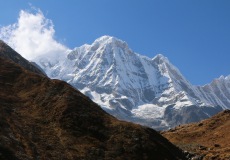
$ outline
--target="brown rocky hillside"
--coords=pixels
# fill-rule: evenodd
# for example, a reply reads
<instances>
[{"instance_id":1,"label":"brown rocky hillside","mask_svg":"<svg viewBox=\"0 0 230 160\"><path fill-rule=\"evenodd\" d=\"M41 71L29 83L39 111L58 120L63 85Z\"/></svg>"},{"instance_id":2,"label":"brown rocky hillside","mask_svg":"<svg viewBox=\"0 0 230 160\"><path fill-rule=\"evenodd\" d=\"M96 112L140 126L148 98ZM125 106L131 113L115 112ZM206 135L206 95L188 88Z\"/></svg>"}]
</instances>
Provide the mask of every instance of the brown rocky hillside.
<instances>
[{"instance_id":1,"label":"brown rocky hillside","mask_svg":"<svg viewBox=\"0 0 230 160\"><path fill-rule=\"evenodd\" d=\"M34 159L45 160L63 160L67 159L74 160L79 159L90 160L109 159L107 160L120 159L130 160L153 159L161 160L186 159L183 152L154 130L130 123L120 121L109 115L87 97L82 94L66 83L62 81L49 79L39 71L35 69L28 64L25 65L17 62L24 62L19 55L19 61L15 61L11 59L13 57L1 56L0 57L0 159L6 159L13 160L17 159L26 160L30 160ZM4 45L0 44L0 52L5 51ZM12 51L7 47L8 53Z\"/></svg>"},{"instance_id":2,"label":"brown rocky hillside","mask_svg":"<svg viewBox=\"0 0 230 160\"><path fill-rule=\"evenodd\" d=\"M9 59L14 62L20 65L25 68L25 69L39 74L46 75L42 70L37 67L39 66L34 63L31 63L29 62L25 59L19 54L6 44L1 40L0 41L0 57L4 58Z\"/></svg>"},{"instance_id":3,"label":"brown rocky hillside","mask_svg":"<svg viewBox=\"0 0 230 160\"><path fill-rule=\"evenodd\" d=\"M198 123L196 123L185 125L180 126L165 132L162 132L162 135L169 139L171 142L185 150L201 155L207 160L212 159L219 160L224 159L229 160L230 158L230 110L226 110L206 120L204 120Z\"/></svg>"}]
</instances>

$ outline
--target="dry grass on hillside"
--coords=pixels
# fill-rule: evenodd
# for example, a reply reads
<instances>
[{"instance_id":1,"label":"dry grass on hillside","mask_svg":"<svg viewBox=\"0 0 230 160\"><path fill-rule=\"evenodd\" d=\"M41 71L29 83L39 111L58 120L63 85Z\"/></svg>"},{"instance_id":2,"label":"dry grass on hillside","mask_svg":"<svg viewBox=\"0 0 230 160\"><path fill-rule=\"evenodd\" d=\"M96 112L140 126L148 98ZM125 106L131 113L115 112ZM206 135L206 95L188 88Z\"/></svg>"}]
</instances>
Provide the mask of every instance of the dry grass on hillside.
<instances>
[{"instance_id":1,"label":"dry grass on hillside","mask_svg":"<svg viewBox=\"0 0 230 160\"><path fill-rule=\"evenodd\" d=\"M185 125L180 126L165 132L162 132L163 137L164 136L171 141L171 142L185 150L202 155L204 155L204 159L216 159L214 160L224 159L229 160L230 158L230 110L226 110L206 120L204 120L198 123L196 123Z\"/></svg>"}]
</instances>

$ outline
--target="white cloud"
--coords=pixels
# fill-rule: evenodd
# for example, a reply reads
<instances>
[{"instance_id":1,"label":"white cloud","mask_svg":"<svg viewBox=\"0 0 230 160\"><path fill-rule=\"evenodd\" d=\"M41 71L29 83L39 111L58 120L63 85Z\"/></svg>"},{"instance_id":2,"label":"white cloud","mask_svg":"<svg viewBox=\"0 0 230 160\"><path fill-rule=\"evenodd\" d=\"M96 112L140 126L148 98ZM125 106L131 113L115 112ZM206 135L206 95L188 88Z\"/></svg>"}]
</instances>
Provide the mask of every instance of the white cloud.
<instances>
[{"instance_id":1,"label":"white cloud","mask_svg":"<svg viewBox=\"0 0 230 160\"><path fill-rule=\"evenodd\" d=\"M1 27L0 30L0 39L4 40L7 43L25 58L31 60L41 55L47 54L58 54L65 53L68 48L55 40L54 37L55 33L54 26L51 20L47 19L40 10L36 10L36 12L34 13L21 10L19 14L19 17L17 22L8 26Z\"/></svg>"}]
</instances>

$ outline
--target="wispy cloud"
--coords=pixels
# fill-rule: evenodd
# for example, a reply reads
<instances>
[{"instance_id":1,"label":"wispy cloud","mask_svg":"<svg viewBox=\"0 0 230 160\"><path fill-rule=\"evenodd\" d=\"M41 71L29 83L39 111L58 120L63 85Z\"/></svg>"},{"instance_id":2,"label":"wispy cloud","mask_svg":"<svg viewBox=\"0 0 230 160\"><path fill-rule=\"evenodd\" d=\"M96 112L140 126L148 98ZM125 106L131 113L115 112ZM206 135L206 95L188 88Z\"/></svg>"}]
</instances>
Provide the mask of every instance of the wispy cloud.
<instances>
[{"instance_id":1,"label":"wispy cloud","mask_svg":"<svg viewBox=\"0 0 230 160\"><path fill-rule=\"evenodd\" d=\"M54 38L55 33L54 26L51 20L47 19L44 15L41 10L37 9L36 10L35 12L31 12L23 10L20 11L19 16L19 17L16 23L6 26L1 27L0 30L0 39L4 40L7 43L25 58L31 60L41 55L56 54L65 53L68 48L62 44L56 41Z\"/></svg>"}]
</instances>

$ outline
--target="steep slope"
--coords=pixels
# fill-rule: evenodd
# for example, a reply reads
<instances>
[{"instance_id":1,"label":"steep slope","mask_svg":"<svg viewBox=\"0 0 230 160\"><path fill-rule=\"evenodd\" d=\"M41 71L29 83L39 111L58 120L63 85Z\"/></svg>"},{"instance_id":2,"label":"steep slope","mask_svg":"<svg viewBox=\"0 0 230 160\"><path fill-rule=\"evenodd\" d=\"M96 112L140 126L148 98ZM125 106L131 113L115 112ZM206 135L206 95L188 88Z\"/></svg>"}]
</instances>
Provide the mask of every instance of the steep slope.
<instances>
[{"instance_id":1,"label":"steep slope","mask_svg":"<svg viewBox=\"0 0 230 160\"><path fill-rule=\"evenodd\" d=\"M222 106L218 103L213 103L205 98L207 93L201 92L200 88L193 86L187 81L176 67L171 64L167 58L162 55L158 55L152 59L145 57L133 52L128 46L127 43L116 38L108 36L103 36L94 41L92 45L84 45L75 49L71 52L55 59L47 57L39 57L36 61L45 71L49 77L66 81L86 95L101 106L104 110L120 119L142 124L157 129L163 129L170 128L177 125L201 120L217 113L222 110Z\"/></svg>"},{"instance_id":2,"label":"steep slope","mask_svg":"<svg viewBox=\"0 0 230 160\"><path fill-rule=\"evenodd\" d=\"M51 80L45 76L29 71L10 60L0 56L0 150L0 159L85 159L163 159L185 159L183 152L173 145L154 130L130 123L119 121L105 112L97 105L88 98L63 81L55 80Z\"/></svg>"},{"instance_id":3,"label":"steep slope","mask_svg":"<svg viewBox=\"0 0 230 160\"><path fill-rule=\"evenodd\" d=\"M230 159L230 137L229 133L230 129L230 110L226 110L206 120L204 120L198 123L183 125L162 133L166 138L167 138L173 143L188 151L193 152L197 154L203 155L205 159L209 160L210 159L217 159L215 160L224 159Z\"/></svg>"},{"instance_id":4,"label":"steep slope","mask_svg":"<svg viewBox=\"0 0 230 160\"><path fill-rule=\"evenodd\" d=\"M29 62L16 52L10 47L1 40L0 41L0 56L13 61L14 62L22 66L26 69L35 73L42 74L42 75L46 75L35 63L31 63Z\"/></svg>"},{"instance_id":5,"label":"steep slope","mask_svg":"<svg viewBox=\"0 0 230 160\"><path fill-rule=\"evenodd\" d=\"M212 104L221 106L225 109L229 109L230 107L230 75L226 77L222 76L220 78L216 79L211 83L204 86L199 86L197 87L201 94L200 94L206 101L211 103Z\"/></svg>"}]
</instances>

